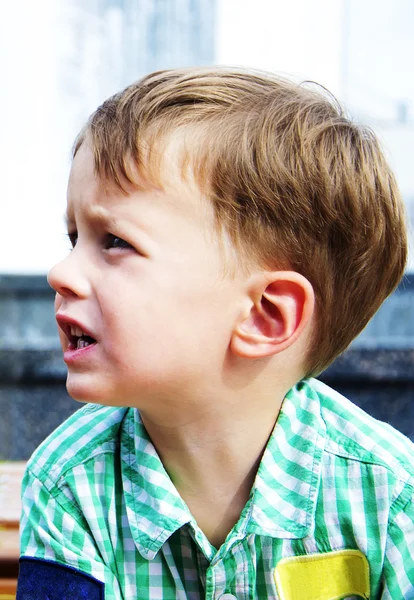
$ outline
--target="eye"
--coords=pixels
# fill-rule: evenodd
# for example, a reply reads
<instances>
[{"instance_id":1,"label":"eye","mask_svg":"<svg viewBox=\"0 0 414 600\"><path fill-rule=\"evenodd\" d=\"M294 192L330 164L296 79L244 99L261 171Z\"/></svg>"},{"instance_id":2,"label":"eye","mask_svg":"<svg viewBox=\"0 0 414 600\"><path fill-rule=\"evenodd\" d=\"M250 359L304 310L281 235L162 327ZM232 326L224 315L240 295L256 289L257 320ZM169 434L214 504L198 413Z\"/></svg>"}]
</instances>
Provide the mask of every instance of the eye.
<instances>
[{"instance_id":1,"label":"eye","mask_svg":"<svg viewBox=\"0 0 414 600\"><path fill-rule=\"evenodd\" d=\"M120 249L129 249L133 247L127 242L121 238L116 236L112 234L108 234L105 239L105 243L104 246L106 250L113 249L111 248Z\"/></svg>"},{"instance_id":2,"label":"eye","mask_svg":"<svg viewBox=\"0 0 414 600\"><path fill-rule=\"evenodd\" d=\"M78 237L78 233L75 231L73 232L69 232L68 231L67 236L70 242L72 248L74 248L76 245Z\"/></svg>"}]
</instances>

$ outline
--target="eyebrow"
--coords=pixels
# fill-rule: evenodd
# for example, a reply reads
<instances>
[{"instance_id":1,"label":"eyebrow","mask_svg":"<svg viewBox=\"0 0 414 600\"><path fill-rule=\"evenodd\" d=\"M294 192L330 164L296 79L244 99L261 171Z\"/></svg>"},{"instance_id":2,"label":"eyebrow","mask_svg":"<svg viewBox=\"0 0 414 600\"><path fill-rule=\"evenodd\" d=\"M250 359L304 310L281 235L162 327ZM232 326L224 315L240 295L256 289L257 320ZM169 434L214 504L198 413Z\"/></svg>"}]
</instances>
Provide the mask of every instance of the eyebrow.
<instances>
[{"instance_id":1,"label":"eyebrow","mask_svg":"<svg viewBox=\"0 0 414 600\"><path fill-rule=\"evenodd\" d=\"M106 227L110 229L116 227L118 222L114 218L99 211L92 211L87 214L87 219L94 224L102 227ZM75 220L72 214L65 213L64 217L64 221L67 228L69 228L70 225L75 224Z\"/></svg>"}]
</instances>

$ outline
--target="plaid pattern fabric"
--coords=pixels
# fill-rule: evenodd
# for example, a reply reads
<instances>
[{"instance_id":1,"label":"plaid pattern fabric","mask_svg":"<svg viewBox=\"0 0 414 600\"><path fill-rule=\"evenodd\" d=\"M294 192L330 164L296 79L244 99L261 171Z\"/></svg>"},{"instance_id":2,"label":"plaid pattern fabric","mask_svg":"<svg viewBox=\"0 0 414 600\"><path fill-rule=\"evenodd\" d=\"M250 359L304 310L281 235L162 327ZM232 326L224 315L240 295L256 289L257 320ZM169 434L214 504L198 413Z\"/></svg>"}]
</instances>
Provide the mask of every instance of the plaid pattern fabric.
<instances>
[{"instance_id":1,"label":"plaid pattern fabric","mask_svg":"<svg viewBox=\"0 0 414 600\"><path fill-rule=\"evenodd\" d=\"M282 558L349 549L359 550L367 557L370 570L370 599L414 599L414 567L413 444L388 425L376 421L318 380L303 380L288 393L261 462L250 498L237 523L219 550L213 548L195 521L169 478L142 424L137 410L86 405L68 420L43 443L29 461L23 485L23 513L21 525L21 555L52 561L77 569L105 583L105 600L130 600L215 599L228 593L239 600L279 598L274 579L274 568Z\"/></svg>"}]
</instances>

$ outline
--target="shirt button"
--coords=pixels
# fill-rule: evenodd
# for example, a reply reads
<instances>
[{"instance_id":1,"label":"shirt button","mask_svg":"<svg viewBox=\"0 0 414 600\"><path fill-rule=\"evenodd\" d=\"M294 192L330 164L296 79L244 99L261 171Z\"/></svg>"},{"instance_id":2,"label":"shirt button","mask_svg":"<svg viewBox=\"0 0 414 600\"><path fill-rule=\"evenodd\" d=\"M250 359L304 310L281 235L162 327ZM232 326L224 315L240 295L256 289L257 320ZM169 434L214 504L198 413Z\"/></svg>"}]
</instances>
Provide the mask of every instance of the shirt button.
<instances>
[{"instance_id":1,"label":"shirt button","mask_svg":"<svg viewBox=\"0 0 414 600\"><path fill-rule=\"evenodd\" d=\"M219 600L237 600L236 596L233 596L235 595L229 593L225 593L219 597Z\"/></svg>"}]
</instances>

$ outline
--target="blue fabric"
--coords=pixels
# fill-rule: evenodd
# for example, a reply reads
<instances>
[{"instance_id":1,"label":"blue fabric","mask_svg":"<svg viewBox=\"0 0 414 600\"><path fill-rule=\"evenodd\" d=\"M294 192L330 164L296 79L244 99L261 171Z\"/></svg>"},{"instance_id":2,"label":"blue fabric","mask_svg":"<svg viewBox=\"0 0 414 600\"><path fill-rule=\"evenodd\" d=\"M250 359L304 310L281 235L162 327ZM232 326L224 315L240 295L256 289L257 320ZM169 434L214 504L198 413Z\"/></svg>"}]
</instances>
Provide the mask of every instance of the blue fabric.
<instances>
[{"instance_id":1,"label":"blue fabric","mask_svg":"<svg viewBox=\"0 0 414 600\"><path fill-rule=\"evenodd\" d=\"M16 600L104 600L104 584L92 577L74 568L62 565L58 563L46 560L22 557L20 563L17 592Z\"/></svg>"}]
</instances>

